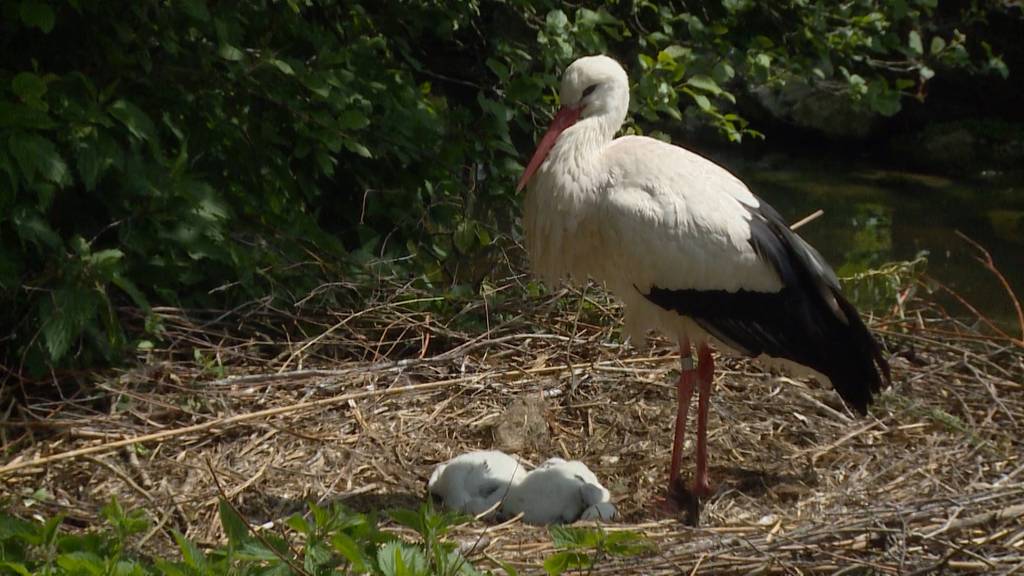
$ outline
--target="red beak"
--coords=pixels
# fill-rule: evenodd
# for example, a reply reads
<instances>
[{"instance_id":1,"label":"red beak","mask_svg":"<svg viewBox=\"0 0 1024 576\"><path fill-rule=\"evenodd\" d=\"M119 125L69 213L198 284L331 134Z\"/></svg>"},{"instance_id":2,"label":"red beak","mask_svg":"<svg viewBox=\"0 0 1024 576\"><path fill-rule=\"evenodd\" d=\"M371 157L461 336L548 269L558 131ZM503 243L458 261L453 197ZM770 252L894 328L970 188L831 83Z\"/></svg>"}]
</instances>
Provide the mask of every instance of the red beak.
<instances>
[{"instance_id":1,"label":"red beak","mask_svg":"<svg viewBox=\"0 0 1024 576\"><path fill-rule=\"evenodd\" d=\"M517 184L516 193L520 192L527 184L533 175L540 167L561 133L578 121L581 111L581 107L573 107L563 106L554 117L548 129L542 138Z\"/></svg>"}]
</instances>

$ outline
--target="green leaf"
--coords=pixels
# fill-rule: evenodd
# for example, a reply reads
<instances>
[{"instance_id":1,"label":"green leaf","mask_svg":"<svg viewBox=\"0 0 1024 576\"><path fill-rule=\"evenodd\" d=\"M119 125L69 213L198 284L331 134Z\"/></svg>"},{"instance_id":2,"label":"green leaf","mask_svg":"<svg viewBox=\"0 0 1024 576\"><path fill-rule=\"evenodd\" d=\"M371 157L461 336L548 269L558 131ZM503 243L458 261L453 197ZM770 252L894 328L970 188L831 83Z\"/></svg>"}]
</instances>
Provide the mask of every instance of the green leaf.
<instances>
[{"instance_id":1,"label":"green leaf","mask_svg":"<svg viewBox=\"0 0 1024 576\"><path fill-rule=\"evenodd\" d=\"M585 553L571 550L565 550L549 556L545 561L544 566L545 572L552 576L556 576L561 574L568 570L586 568L591 566L594 560L591 556Z\"/></svg>"},{"instance_id":2,"label":"green leaf","mask_svg":"<svg viewBox=\"0 0 1024 576\"><path fill-rule=\"evenodd\" d=\"M351 109L344 110L339 116L338 121L340 129L345 130L359 130L369 125L371 121L360 110L349 108Z\"/></svg>"},{"instance_id":3,"label":"green leaf","mask_svg":"<svg viewBox=\"0 0 1024 576\"><path fill-rule=\"evenodd\" d=\"M500 81L504 82L508 80L510 73L508 66L499 60L492 58L488 58L485 63L492 72L497 76Z\"/></svg>"},{"instance_id":4,"label":"green leaf","mask_svg":"<svg viewBox=\"0 0 1024 576\"><path fill-rule=\"evenodd\" d=\"M19 11L22 22L28 26L37 28L47 34L53 29L55 22L55 14L52 8L46 3L34 0L22 0Z\"/></svg>"},{"instance_id":5,"label":"green leaf","mask_svg":"<svg viewBox=\"0 0 1024 576\"><path fill-rule=\"evenodd\" d=\"M941 52L946 46L946 41L942 37L936 36L932 38L930 45L930 51L933 56Z\"/></svg>"},{"instance_id":6,"label":"green leaf","mask_svg":"<svg viewBox=\"0 0 1024 576\"><path fill-rule=\"evenodd\" d=\"M67 166L59 154L55 145L47 139L35 134L17 133L12 134L8 142L10 151L16 160L26 181L32 183L36 175L40 175L46 180L59 185L63 185L69 182Z\"/></svg>"},{"instance_id":7,"label":"green leaf","mask_svg":"<svg viewBox=\"0 0 1024 576\"><path fill-rule=\"evenodd\" d=\"M649 551L654 547L644 534L628 530L613 532L606 534L603 548L608 554L616 556L632 556Z\"/></svg>"},{"instance_id":8,"label":"green leaf","mask_svg":"<svg viewBox=\"0 0 1024 576\"><path fill-rule=\"evenodd\" d=\"M33 210L19 210L14 213L12 220L16 232L20 240L53 250L58 249L61 245L61 238L42 217L39 213Z\"/></svg>"},{"instance_id":9,"label":"green leaf","mask_svg":"<svg viewBox=\"0 0 1024 576\"><path fill-rule=\"evenodd\" d=\"M138 510L126 511L113 496L110 501L101 508L101 513L110 525L115 528L119 539L124 539L131 535L143 532L148 528L149 522L144 511Z\"/></svg>"},{"instance_id":10,"label":"green leaf","mask_svg":"<svg viewBox=\"0 0 1024 576\"><path fill-rule=\"evenodd\" d=\"M193 542L175 529L172 529L172 534L182 554L183 560L187 566L200 573L207 573L207 564L205 555Z\"/></svg>"},{"instance_id":11,"label":"green leaf","mask_svg":"<svg viewBox=\"0 0 1024 576\"><path fill-rule=\"evenodd\" d=\"M312 528L309 522L300 514L294 514L286 520L286 524L294 530L307 536L312 533Z\"/></svg>"},{"instance_id":12,"label":"green leaf","mask_svg":"<svg viewBox=\"0 0 1024 576\"><path fill-rule=\"evenodd\" d=\"M78 172L87 191L92 191L105 173L111 168L122 164L122 152L114 140L105 134L101 134L98 138L90 138L80 141L75 149L76 160Z\"/></svg>"},{"instance_id":13,"label":"green leaf","mask_svg":"<svg viewBox=\"0 0 1024 576\"><path fill-rule=\"evenodd\" d=\"M507 576L518 576L518 572L513 565L499 559L495 559L495 560Z\"/></svg>"},{"instance_id":14,"label":"green leaf","mask_svg":"<svg viewBox=\"0 0 1024 576\"><path fill-rule=\"evenodd\" d=\"M329 549L319 541L308 542L306 546L303 564L308 573L313 574L320 573L325 566L330 562L332 557Z\"/></svg>"},{"instance_id":15,"label":"green leaf","mask_svg":"<svg viewBox=\"0 0 1024 576\"><path fill-rule=\"evenodd\" d=\"M596 11L585 8L581 8L576 12L575 17L576 24L578 28L593 28L599 25L610 26L616 26L621 25L621 21L609 14L603 7Z\"/></svg>"},{"instance_id":16,"label":"green leaf","mask_svg":"<svg viewBox=\"0 0 1024 576\"><path fill-rule=\"evenodd\" d=\"M365 158L373 158L371 151L367 147L360 143L352 140L345 140L344 143L345 148L358 155Z\"/></svg>"},{"instance_id":17,"label":"green leaf","mask_svg":"<svg viewBox=\"0 0 1024 576\"><path fill-rule=\"evenodd\" d=\"M469 254L477 245L477 237L475 233L475 227L470 223L464 221L459 223L453 235L453 241L457 249L464 254Z\"/></svg>"},{"instance_id":18,"label":"green leaf","mask_svg":"<svg viewBox=\"0 0 1024 576\"><path fill-rule=\"evenodd\" d=\"M395 509L388 511L388 515L392 520L401 525L411 529L421 534L424 532L424 527L423 517L418 511L407 509Z\"/></svg>"},{"instance_id":19,"label":"green leaf","mask_svg":"<svg viewBox=\"0 0 1024 576\"><path fill-rule=\"evenodd\" d=\"M27 568L24 564L18 562L8 561L0 561L0 568L5 568L21 576L32 576L32 574Z\"/></svg>"},{"instance_id":20,"label":"green leaf","mask_svg":"<svg viewBox=\"0 0 1024 576\"><path fill-rule=\"evenodd\" d=\"M452 549L444 553L439 554L435 551L431 559L436 563L435 573L447 575L474 576L481 576L482 573L477 570L470 561L463 556L457 549Z\"/></svg>"},{"instance_id":21,"label":"green leaf","mask_svg":"<svg viewBox=\"0 0 1024 576\"><path fill-rule=\"evenodd\" d=\"M27 544L38 545L42 544L42 540L39 534L40 525L36 523L26 521L16 517L4 515L0 515L0 541L12 539L24 540Z\"/></svg>"},{"instance_id":22,"label":"green leaf","mask_svg":"<svg viewBox=\"0 0 1024 576\"><path fill-rule=\"evenodd\" d=\"M105 572L105 563L102 558L95 553L90 551L76 551L59 555L57 559L57 564L66 572L72 574L87 574L95 576L102 576Z\"/></svg>"},{"instance_id":23,"label":"green leaf","mask_svg":"<svg viewBox=\"0 0 1024 576\"><path fill-rule=\"evenodd\" d=\"M712 78L704 75L696 75L686 80L686 85L717 95L721 94L722 90Z\"/></svg>"},{"instance_id":24,"label":"green leaf","mask_svg":"<svg viewBox=\"0 0 1024 576\"><path fill-rule=\"evenodd\" d=\"M242 60L244 56L243 52L236 47L226 43L221 43L218 49L218 55L222 58L229 61L238 61Z\"/></svg>"},{"instance_id":25,"label":"green leaf","mask_svg":"<svg viewBox=\"0 0 1024 576\"><path fill-rule=\"evenodd\" d=\"M896 114L901 110L900 93L895 90L887 90L877 96L872 103L872 108L884 116L890 117Z\"/></svg>"},{"instance_id":26,"label":"green leaf","mask_svg":"<svg viewBox=\"0 0 1024 576\"><path fill-rule=\"evenodd\" d=\"M908 37L908 46L912 52L916 55L923 55L923 46L921 37L918 31L914 30L910 30Z\"/></svg>"},{"instance_id":27,"label":"green leaf","mask_svg":"<svg viewBox=\"0 0 1024 576\"><path fill-rule=\"evenodd\" d=\"M122 259L124 255L122 251L118 249L106 249L94 252L85 257L84 260L88 265L103 268L111 268L115 265Z\"/></svg>"},{"instance_id":28,"label":"green leaf","mask_svg":"<svg viewBox=\"0 0 1024 576\"><path fill-rule=\"evenodd\" d=\"M148 572L141 563L130 560L118 560L115 565L111 576L146 576Z\"/></svg>"},{"instance_id":29,"label":"green leaf","mask_svg":"<svg viewBox=\"0 0 1024 576\"><path fill-rule=\"evenodd\" d=\"M295 72L291 65L287 62L279 59L271 59L270 61L279 71L288 76L293 76Z\"/></svg>"},{"instance_id":30,"label":"green leaf","mask_svg":"<svg viewBox=\"0 0 1024 576\"><path fill-rule=\"evenodd\" d=\"M367 560L361 549L359 544L348 535L343 532L338 532L333 535L331 539L331 543L335 550L343 556L349 563L352 570L356 572L367 572Z\"/></svg>"},{"instance_id":31,"label":"green leaf","mask_svg":"<svg viewBox=\"0 0 1024 576\"><path fill-rule=\"evenodd\" d=\"M548 11L545 22L547 30L558 33L563 31L568 27L569 21L565 13L559 9Z\"/></svg>"},{"instance_id":32,"label":"green leaf","mask_svg":"<svg viewBox=\"0 0 1024 576\"><path fill-rule=\"evenodd\" d=\"M994 55L988 59L987 65L988 69L997 72L1005 81L1009 76L1009 68L1001 57Z\"/></svg>"},{"instance_id":33,"label":"green leaf","mask_svg":"<svg viewBox=\"0 0 1024 576\"><path fill-rule=\"evenodd\" d=\"M413 576L426 575L428 564L426 558L421 549L413 545L399 541L394 541L384 545L378 550L377 557L378 566L383 576Z\"/></svg>"},{"instance_id":34,"label":"green leaf","mask_svg":"<svg viewBox=\"0 0 1024 576\"><path fill-rule=\"evenodd\" d=\"M11 101L0 100L0 128L48 129L54 127L54 122L44 110L38 106L31 106Z\"/></svg>"},{"instance_id":35,"label":"green leaf","mask_svg":"<svg viewBox=\"0 0 1024 576\"><path fill-rule=\"evenodd\" d=\"M552 542L556 548L573 548L583 545L583 537L584 531L581 529L558 525L553 525L549 527L549 533L552 539Z\"/></svg>"},{"instance_id":36,"label":"green leaf","mask_svg":"<svg viewBox=\"0 0 1024 576\"><path fill-rule=\"evenodd\" d=\"M172 563L162 559L158 559L154 562L156 567L163 576L195 576L194 573L191 573L183 568L180 563Z\"/></svg>"},{"instance_id":37,"label":"green leaf","mask_svg":"<svg viewBox=\"0 0 1024 576\"><path fill-rule=\"evenodd\" d=\"M46 300L41 309L42 336L51 361L56 362L64 356L74 340L78 338L88 322L94 318L99 304L98 299L92 291L82 288L70 287L56 290L50 300Z\"/></svg>"},{"instance_id":38,"label":"green leaf","mask_svg":"<svg viewBox=\"0 0 1024 576\"><path fill-rule=\"evenodd\" d=\"M735 74L735 71L733 67L725 61L721 61L715 65L712 71L712 76L717 83L720 84L727 82L733 78Z\"/></svg>"},{"instance_id":39,"label":"green leaf","mask_svg":"<svg viewBox=\"0 0 1024 576\"><path fill-rule=\"evenodd\" d=\"M276 552L268 548L262 543L257 540L250 538L242 543L241 545L234 553L235 558L242 560L277 563L282 561Z\"/></svg>"},{"instance_id":40,"label":"green leaf","mask_svg":"<svg viewBox=\"0 0 1024 576\"><path fill-rule=\"evenodd\" d=\"M109 523L113 525L123 521L125 514L124 510L116 498L111 498L108 502L101 507L101 514L107 521Z\"/></svg>"},{"instance_id":41,"label":"green leaf","mask_svg":"<svg viewBox=\"0 0 1024 576\"><path fill-rule=\"evenodd\" d=\"M219 514L222 526L229 541L232 545L237 545L249 539L249 530L248 526L233 507L223 499L219 501Z\"/></svg>"},{"instance_id":42,"label":"green leaf","mask_svg":"<svg viewBox=\"0 0 1024 576\"><path fill-rule=\"evenodd\" d=\"M63 516L59 515L55 515L44 522L41 528L40 533L42 540L42 544L45 546L51 546L56 542L59 532L60 526L63 520Z\"/></svg>"},{"instance_id":43,"label":"green leaf","mask_svg":"<svg viewBox=\"0 0 1024 576\"><path fill-rule=\"evenodd\" d=\"M94 144L83 144L77 148L77 154L76 159L78 171L86 190L91 192L94 189L102 168L98 152Z\"/></svg>"},{"instance_id":44,"label":"green leaf","mask_svg":"<svg viewBox=\"0 0 1024 576\"><path fill-rule=\"evenodd\" d=\"M146 141L153 141L156 137L155 126L149 116L139 108L130 102L122 99L115 102L108 108L111 115L122 123L129 130L132 135L141 140Z\"/></svg>"},{"instance_id":45,"label":"green leaf","mask_svg":"<svg viewBox=\"0 0 1024 576\"><path fill-rule=\"evenodd\" d=\"M210 14L205 0L181 0L181 6L184 12L190 17L201 22L208 22L210 18Z\"/></svg>"},{"instance_id":46,"label":"green leaf","mask_svg":"<svg viewBox=\"0 0 1024 576\"><path fill-rule=\"evenodd\" d=\"M554 554L545 559L543 565L545 572L550 576L559 576L569 569L569 552L563 551Z\"/></svg>"},{"instance_id":47,"label":"green leaf","mask_svg":"<svg viewBox=\"0 0 1024 576\"><path fill-rule=\"evenodd\" d=\"M21 99L27 101L40 99L47 92L47 86L43 79L34 73L28 72L20 72L11 80L11 90Z\"/></svg>"},{"instance_id":48,"label":"green leaf","mask_svg":"<svg viewBox=\"0 0 1024 576\"><path fill-rule=\"evenodd\" d=\"M745 11L751 8L753 4L753 0L723 0L722 2L723 6L731 13L737 13Z\"/></svg>"}]
</instances>

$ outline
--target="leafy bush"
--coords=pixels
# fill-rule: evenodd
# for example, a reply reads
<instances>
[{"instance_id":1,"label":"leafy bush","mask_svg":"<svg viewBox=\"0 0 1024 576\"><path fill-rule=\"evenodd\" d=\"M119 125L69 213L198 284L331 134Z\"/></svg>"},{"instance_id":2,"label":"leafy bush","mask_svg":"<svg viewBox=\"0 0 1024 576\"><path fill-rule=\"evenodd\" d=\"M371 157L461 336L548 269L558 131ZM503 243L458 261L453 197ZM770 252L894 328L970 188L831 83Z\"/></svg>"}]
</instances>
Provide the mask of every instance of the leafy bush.
<instances>
[{"instance_id":1,"label":"leafy bush","mask_svg":"<svg viewBox=\"0 0 1024 576\"><path fill-rule=\"evenodd\" d=\"M907 95L915 95L936 72L951 68L1007 73L997 54L984 42L972 44L949 23L962 21L980 30L989 11L1012 10L1010 6L937 10L935 0L864 1L839 3L725 1L691 10L683 4L642 0L567 8L551 0L369 2L320 0L260 0L240 3L68 0L0 0L0 241L0 327L0 364L32 368L111 362L134 344L125 334L123 304L147 310L152 305L223 307L270 294L290 301L324 281L354 274L372 257L395 258L428 286L476 285L489 273L501 238L515 237L518 206L513 187L521 159L553 104L558 73L575 55L609 51L633 71L637 132L667 119L685 118L715 128L731 141L756 134L734 105L739 94L796 80L818 83L880 114L895 114ZM131 334L160 332L152 315L145 326L129 326Z\"/></svg>"}]
</instances>

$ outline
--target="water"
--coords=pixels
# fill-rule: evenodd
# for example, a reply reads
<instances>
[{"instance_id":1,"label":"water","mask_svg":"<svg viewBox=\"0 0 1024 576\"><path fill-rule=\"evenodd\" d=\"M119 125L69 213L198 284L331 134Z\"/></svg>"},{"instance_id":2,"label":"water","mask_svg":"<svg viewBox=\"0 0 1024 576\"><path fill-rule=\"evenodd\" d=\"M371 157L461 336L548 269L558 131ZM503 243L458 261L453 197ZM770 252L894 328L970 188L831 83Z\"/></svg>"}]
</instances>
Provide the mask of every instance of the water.
<instances>
[{"instance_id":1,"label":"water","mask_svg":"<svg viewBox=\"0 0 1024 576\"><path fill-rule=\"evenodd\" d=\"M928 253L927 272L1003 325L1016 331L1016 317L1010 300L998 280L973 258L977 252L954 233L957 229L985 247L1020 298L1024 297L1024 175L986 175L970 181L834 161L811 161L772 156L755 162L721 161L743 179L754 192L772 204L791 223L821 208L825 214L800 229L800 234L820 250L842 277L895 260L913 260L922 250ZM949 298L943 299L952 313L967 315L967 311Z\"/></svg>"}]
</instances>

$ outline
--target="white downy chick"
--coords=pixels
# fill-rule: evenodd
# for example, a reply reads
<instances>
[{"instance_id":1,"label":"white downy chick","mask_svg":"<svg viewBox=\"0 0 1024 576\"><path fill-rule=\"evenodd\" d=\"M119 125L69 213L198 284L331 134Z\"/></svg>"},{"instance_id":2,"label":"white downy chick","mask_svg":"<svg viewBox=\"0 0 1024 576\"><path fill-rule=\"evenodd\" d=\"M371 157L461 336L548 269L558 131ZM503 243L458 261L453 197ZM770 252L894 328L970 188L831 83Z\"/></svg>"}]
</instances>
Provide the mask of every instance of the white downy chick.
<instances>
[{"instance_id":1,"label":"white downy chick","mask_svg":"<svg viewBox=\"0 0 1024 576\"><path fill-rule=\"evenodd\" d=\"M610 494L599 482L595 474L584 464L578 461L566 461L560 458L551 458L530 473L520 482L511 488L502 506L502 516L510 517L523 512L523 523L539 525L555 523L570 523L580 520L611 520L616 514L615 506L610 502Z\"/></svg>"},{"instance_id":2,"label":"white downy chick","mask_svg":"<svg viewBox=\"0 0 1024 576\"><path fill-rule=\"evenodd\" d=\"M442 499L446 507L459 512L477 515L493 507L504 498L510 487L517 485L526 475L526 471L522 463L514 457L499 451L475 451L460 455L435 467L428 481L428 491Z\"/></svg>"}]
</instances>

